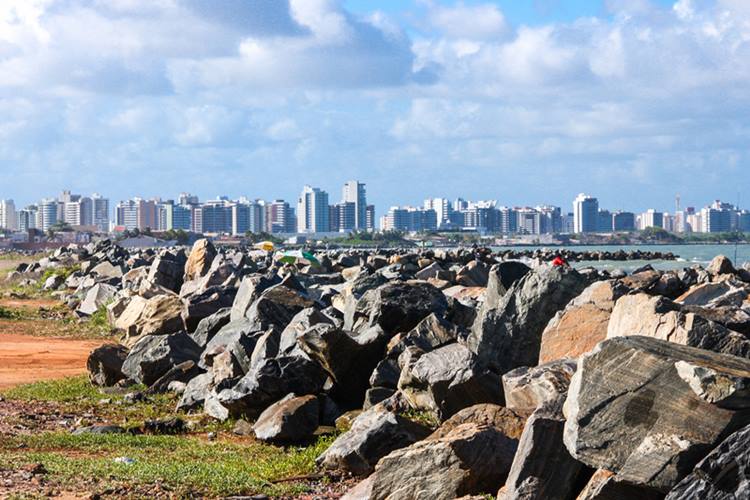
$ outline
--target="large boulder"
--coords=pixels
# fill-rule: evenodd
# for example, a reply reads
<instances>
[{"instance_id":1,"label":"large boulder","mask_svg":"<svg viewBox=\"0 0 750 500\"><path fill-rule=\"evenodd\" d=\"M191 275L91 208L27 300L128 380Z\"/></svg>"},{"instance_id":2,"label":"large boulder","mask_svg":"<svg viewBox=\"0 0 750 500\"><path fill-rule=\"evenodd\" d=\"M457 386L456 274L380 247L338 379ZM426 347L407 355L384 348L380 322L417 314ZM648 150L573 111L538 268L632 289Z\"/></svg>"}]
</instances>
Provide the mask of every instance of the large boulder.
<instances>
[{"instance_id":1,"label":"large boulder","mask_svg":"<svg viewBox=\"0 0 750 500\"><path fill-rule=\"evenodd\" d=\"M426 437L430 432L429 428L407 419L380 404L362 413L353 421L350 429L338 437L334 442L316 461L319 466L330 469L347 471L360 476L365 476L371 473L380 459L394 450L405 447Z\"/></svg>"},{"instance_id":2,"label":"large boulder","mask_svg":"<svg viewBox=\"0 0 750 500\"><path fill-rule=\"evenodd\" d=\"M580 294L588 284L588 279L574 270L562 267L545 266L527 274L510 289L498 302L496 308L484 306L477 317L467 341L467 345L476 355L483 365L501 374L519 366L534 366L539 358L542 333L549 322L568 302Z\"/></svg>"},{"instance_id":3,"label":"large boulder","mask_svg":"<svg viewBox=\"0 0 750 500\"><path fill-rule=\"evenodd\" d=\"M548 323L542 335L539 359L540 364L564 358L576 358L580 355L591 350L599 342L606 338L609 320L616 301L629 290L617 280L609 280L594 283L585 289L579 296L574 299Z\"/></svg>"},{"instance_id":4,"label":"large boulder","mask_svg":"<svg viewBox=\"0 0 750 500\"><path fill-rule=\"evenodd\" d=\"M122 367L128 354L128 349L122 345L116 344L106 344L93 350L89 355L87 362L87 368L91 383L95 385L109 387L114 385L118 382L126 377L122 371Z\"/></svg>"},{"instance_id":5,"label":"large boulder","mask_svg":"<svg viewBox=\"0 0 750 500\"><path fill-rule=\"evenodd\" d=\"M194 332L200 321L214 314L222 309L231 307L235 297L236 289L226 287L216 286L207 289L201 293L194 294L184 299L184 305L182 313L182 318L188 332Z\"/></svg>"},{"instance_id":6,"label":"large boulder","mask_svg":"<svg viewBox=\"0 0 750 500\"><path fill-rule=\"evenodd\" d=\"M694 313L682 311L679 305L663 297L651 296L643 293L621 297L615 304L608 327L607 337L611 338L635 335L646 336L690 346L743 357L750 357L750 340L743 335L729 330L721 325L706 319Z\"/></svg>"},{"instance_id":7,"label":"large boulder","mask_svg":"<svg viewBox=\"0 0 750 500\"><path fill-rule=\"evenodd\" d=\"M326 375L320 367L308 359L296 356L282 356L274 359L268 359L254 367L232 387L218 392L216 401L227 410L230 416L244 416L252 418L258 415L271 404L291 393L299 395L310 395L319 394L322 390L326 380Z\"/></svg>"},{"instance_id":8,"label":"large boulder","mask_svg":"<svg viewBox=\"0 0 750 500\"><path fill-rule=\"evenodd\" d=\"M636 498L640 500L662 500L665 495L655 490L627 482L610 471L599 468L591 477L584 488L579 494L576 500L627 500Z\"/></svg>"},{"instance_id":9,"label":"large boulder","mask_svg":"<svg viewBox=\"0 0 750 500\"><path fill-rule=\"evenodd\" d=\"M148 270L147 281L152 284L169 290L173 292L179 292L183 282L184 256L182 261L172 254L167 254L156 257Z\"/></svg>"},{"instance_id":10,"label":"large boulder","mask_svg":"<svg viewBox=\"0 0 750 500\"><path fill-rule=\"evenodd\" d=\"M127 336L127 344L131 345L142 336L167 334L176 332L183 329L182 311L183 305L179 297L175 295L158 295L143 302L134 297L124 313L118 320L116 326L124 326ZM131 324L125 325L132 317L136 318Z\"/></svg>"},{"instance_id":11,"label":"large boulder","mask_svg":"<svg viewBox=\"0 0 750 500\"><path fill-rule=\"evenodd\" d=\"M695 285L677 298L676 302L688 306L699 306L712 307L729 306L740 307L748 297L748 291L744 288L725 281Z\"/></svg>"},{"instance_id":12,"label":"large boulder","mask_svg":"<svg viewBox=\"0 0 750 500\"><path fill-rule=\"evenodd\" d=\"M263 291L272 286L277 284L282 280L276 275L269 277L261 275L251 275L245 277L241 282L234 300L231 313L231 320L234 321L244 317L251 306L260 296Z\"/></svg>"},{"instance_id":13,"label":"large boulder","mask_svg":"<svg viewBox=\"0 0 750 500\"><path fill-rule=\"evenodd\" d=\"M404 367L397 386L404 396L414 408L425 410L444 420L463 408L480 403L495 403L500 405L503 401L502 385L499 375L476 366L475 357L463 344L449 344L421 356L410 366Z\"/></svg>"},{"instance_id":14,"label":"large boulder","mask_svg":"<svg viewBox=\"0 0 750 500\"><path fill-rule=\"evenodd\" d=\"M697 465L694 470L670 491L666 498L670 500L697 498L704 500L716 500L750 498L750 432L750 426L747 426L733 434L726 439L702 460Z\"/></svg>"},{"instance_id":15,"label":"large boulder","mask_svg":"<svg viewBox=\"0 0 750 500\"><path fill-rule=\"evenodd\" d=\"M103 283L97 283L87 291L85 296L79 305L76 311L79 315L86 316L90 316L97 312L102 307L107 305L114 300L118 290L113 286Z\"/></svg>"},{"instance_id":16,"label":"large boulder","mask_svg":"<svg viewBox=\"0 0 750 500\"><path fill-rule=\"evenodd\" d=\"M194 243L185 266L184 282L195 280L205 275L208 271L217 253L216 249L212 243L207 239L200 239Z\"/></svg>"},{"instance_id":17,"label":"large boulder","mask_svg":"<svg viewBox=\"0 0 750 500\"><path fill-rule=\"evenodd\" d=\"M196 343L201 347L205 347L210 340L225 326L229 323L231 308L224 308L201 320L198 324L191 336Z\"/></svg>"},{"instance_id":18,"label":"large boulder","mask_svg":"<svg viewBox=\"0 0 750 500\"><path fill-rule=\"evenodd\" d=\"M572 457L563 444L563 433L565 421L561 411L562 400L557 400L535 410L527 421L516 452L505 486L498 495L498 500L524 499L555 500L565 500L575 493L576 478L583 471L583 465Z\"/></svg>"},{"instance_id":19,"label":"large boulder","mask_svg":"<svg viewBox=\"0 0 750 500\"><path fill-rule=\"evenodd\" d=\"M217 380L242 376L250 370L252 356L258 340L263 333L254 329L254 325L244 318L227 324L218 331L205 346L201 356L199 365L215 374Z\"/></svg>"},{"instance_id":20,"label":"large boulder","mask_svg":"<svg viewBox=\"0 0 750 500\"><path fill-rule=\"evenodd\" d=\"M573 360L565 359L534 367L521 367L508 372L502 376L502 380L506 407L522 415L529 415L537 409L557 400L565 398L571 378L575 371L578 364Z\"/></svg>"},{"instance_id":21,"label":"large boulder","mask_svg":"<svg viewBox=\"0 0 750 500\"><path fill-rule=\"evenodd\" d=\"M262 412L253 426L253 430L258 440L277 443L294 443L303 442L311 438L318 426L320 408L318 397L313 395L297 396L291 394L270 406Z\"/></svg>"},{"instance_id":22,"label":"large boulder","mask_svg":"<svg viewBox=\"0 0 750 500\"><path fill-rule=\"evenodd\" d=\"M733 265L730 259L723 255L719 255L714 257L706 269L707 272L714 275L731 274L735 274L736 270Z\"/></svg>"},{"instance_id":23,"label":"large boulder","mask_svg":"<svg viewBox=\"0 0 750 500\"><path fill-rule=\"evenodd\" d=\"M390 336L399 332L406 332L412 329L423 319L431 313L441 315L445 313L448 307L447 300L442 292L430 284L421 282L391 282L372 290L367 291L351 310L347 309L345 317L345 330L359 330L374 326L380 326L385 333Z\"/></svg>"},{"instance_id":24,"label":"large boulder","mask_svg":"<svg viewBox=\"0 0 750 500\"><path fill-rule=\"evenodd\" d=\"M289 353L293 351L297 345L298 340L307 330L316 325L322 323L332 325L332 320L318 309L313 307L309 307L296 314L282 332L280 337L279 350L283 353Z\"/></svg>"},{"instance_id":25,"label":"large boulder","mask_svg":"<svg viewBox=\"0 0 750 500\"><path fill-rule=\"evenodd\" d=\"M129 378L137 382L150 386L175 366L188 360L197 362L201 352L200 348L184 331L168 335L147 335L138 340L130 351L122 366L122 372Z\"/></svg>"},{"instance_id":26,"label":"large boulder","mask_svg":"<svg viewBox=\"0 0 750 500\"><path fill-rule=\"evenodd\" d=\"M565 405L566 421L564 439L567 448L576 459L592 467L613 471L624 480L666 492L685 476L700 459L725 436L750 422L750 398L745 388L750 381L750 361L647 337L633 336L604 340L593 351L579 358L578 369L572 379Z\"/></svg>"},{"instance_id":27,"label":"large boulder","mask_svg":"<svg viewBox=\"0 0 750 500\"><path fill-rule=\"evenodd\" d=\"M457 426L447 433L418 442L406 448L395 450L378 462L372 483L371 498L393 500L423 498L451 500L465 495L482 493L496 490L504 481L509 471L518 442L493 426L468 422Z\"/></svg>"},{"instance_id":28,"label":"large boulder","mask_svg":"<svg viewBox=\"0 0 750 500\"><path fill-rule=\"evenodd\" d=\"M485 307L490 308L496 308L499 304L500 299L504 296L511 287L532 270L525 264L518 261L504 261L491 266L488 276L487 288L485 300Z\"/></svg>"},{"instance_id":29,"label":"large boulder","mask_svg":"<svg viewBox=\"0 0 750 500\"><path fill-rule=\"evenodd\" d=\"M457 272L455 281L460 285L468 287L486 287L488 282L490 267L481 261L473 260L463 267Z\"/></svg>"}]
</instances>

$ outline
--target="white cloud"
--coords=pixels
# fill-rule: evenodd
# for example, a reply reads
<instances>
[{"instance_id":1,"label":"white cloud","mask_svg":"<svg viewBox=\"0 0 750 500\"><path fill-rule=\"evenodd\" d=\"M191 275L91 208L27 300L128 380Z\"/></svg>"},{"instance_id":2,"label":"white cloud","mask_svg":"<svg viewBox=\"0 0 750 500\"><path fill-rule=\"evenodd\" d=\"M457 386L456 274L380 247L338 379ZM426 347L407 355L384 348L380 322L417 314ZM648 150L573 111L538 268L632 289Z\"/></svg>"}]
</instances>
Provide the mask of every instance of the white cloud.
<instances>
[{"instance_id":1,"label":"white cloud","mask_svg":"<svg viewBox=\"0 0 750 500\"><path fill-rule=\"evenodd\" d=\"M490 39L503 37L508 34L509 28L504 15L496 5L492 4L468 5L460 2L455 5L448 7L437 4L430 5L428 15L430 23L442 33L451 38L480 39Z\"/></svg>"}]
</instances>

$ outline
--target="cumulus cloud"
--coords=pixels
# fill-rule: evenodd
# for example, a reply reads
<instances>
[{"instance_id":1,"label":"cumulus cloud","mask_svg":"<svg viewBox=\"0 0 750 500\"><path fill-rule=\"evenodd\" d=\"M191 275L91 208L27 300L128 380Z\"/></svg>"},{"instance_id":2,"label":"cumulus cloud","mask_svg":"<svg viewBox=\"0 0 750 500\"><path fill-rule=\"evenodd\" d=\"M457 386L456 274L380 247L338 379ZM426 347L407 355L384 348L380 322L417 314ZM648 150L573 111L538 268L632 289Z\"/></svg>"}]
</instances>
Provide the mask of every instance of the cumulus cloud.
<instances>
[{"instance_id":1,"label":"cumulus cloud","mask_svg":"<svg viewBox=\"0 0 750 500\"><path fill-rule=\"evenodd\" d=\"M404 14L375 11L356 16L335 0L5 0L0 3L0 184L26 191L0 194L30 200L58 191L66 182L120 189L111 196L168 194L192 189L214 197L222 188L238 195L294 198L301 183L316 182L333 192L349 176L368 181L368 193L379 206L416 201L426 195L494 197L505 203L538 201L563 204L570 194L588 189L625 206L635 201L622 186L634 186L649 206L670 185L698 205L750 180L747 117L750 105L750 8L744 0L676 0L669 6L648 1L602 0L602 16L550 23L512 23L496 2L421 0L403 5ZM570 174L553 191L543 179L560 169ZM265 174L276 167L300 182L275 181ZM696 184L702 168L721 173ZM171 193L153 191L155 171L162 189ZM111 183L113 171L128 177Z\"/></svg>"}]
</instances>

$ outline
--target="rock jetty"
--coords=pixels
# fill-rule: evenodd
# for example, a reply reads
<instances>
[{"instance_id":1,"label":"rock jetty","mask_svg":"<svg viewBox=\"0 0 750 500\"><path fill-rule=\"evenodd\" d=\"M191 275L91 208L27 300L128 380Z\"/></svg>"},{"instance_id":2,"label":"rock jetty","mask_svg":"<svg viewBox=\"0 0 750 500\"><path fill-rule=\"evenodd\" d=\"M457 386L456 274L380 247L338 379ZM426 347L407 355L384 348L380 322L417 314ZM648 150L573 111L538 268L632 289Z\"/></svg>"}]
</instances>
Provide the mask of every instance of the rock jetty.
<instances>
[{"instance_id":1,"label":"rock jetty","mask_svg":"<svg viewBox=\"0 0 750 500\"><path fill-rule=\"evenodd\" d=\"M219 420L238 419L238 427L264 441L281 445L309 442L322 426L343 431L317 461L319 467L349 474L362 479L344 498L401 499L448 499L489 493L503 499L704 498L745 498L748 494L750 416L750 271L719 255L709 266L664 272L647 267L631 274L543 265L531 267L490 250L350 251L317 252L318 263L279 264L260 252L217 247L203 239L191 248L127 251L109 242L61 249L38 263L16 270L24 279L38 279L40 270L76 268L49 284L82 318L105 309L109 322L121 335L121 343L94 349L88 361L91 382L101 386L145 384L150 392L177 391L180 411L201 412Z\"/></svg>"}]
</instances>

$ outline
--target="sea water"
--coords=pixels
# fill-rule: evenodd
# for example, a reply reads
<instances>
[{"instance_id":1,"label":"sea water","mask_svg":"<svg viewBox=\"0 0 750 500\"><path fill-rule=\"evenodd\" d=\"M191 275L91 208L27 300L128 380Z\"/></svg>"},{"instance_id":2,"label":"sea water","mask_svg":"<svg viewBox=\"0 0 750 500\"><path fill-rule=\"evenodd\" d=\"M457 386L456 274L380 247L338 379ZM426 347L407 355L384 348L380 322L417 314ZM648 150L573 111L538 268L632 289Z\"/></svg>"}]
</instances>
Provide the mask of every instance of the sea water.
<instances>
[{"instance_id":1,"label":"sea water","mask_svg":"<svg viewBox=\"0 0 750 500\"><path fill-rule=\"evenodd\" d=\"M654 268L663 270L678 269L698 264L705 267L716 255L724 255L730 258L737 268L750 260L750 244L691 244L687 245L623 245L589 246L535 247L531 246L517 247L492 247L498 250L533 250L537 248L562 249L574 251L605 251L614 252L622 249L627 252L635 250L666 253L670 252L680 257L673 261L665 260L600 261L585 261L570 263L577 268L591 266L602 269L621 269L625 271L631 271L647 264L651 264Z\"/></svg>"}]
</instances>

